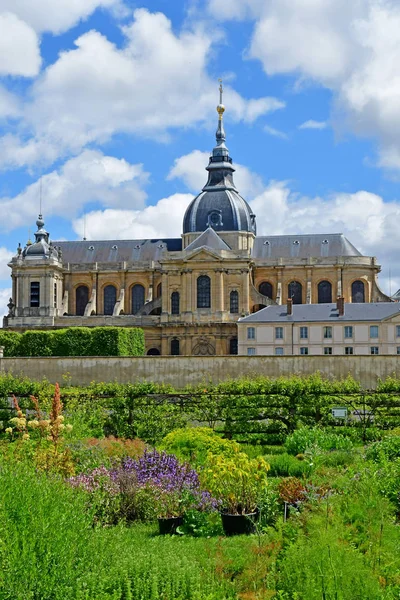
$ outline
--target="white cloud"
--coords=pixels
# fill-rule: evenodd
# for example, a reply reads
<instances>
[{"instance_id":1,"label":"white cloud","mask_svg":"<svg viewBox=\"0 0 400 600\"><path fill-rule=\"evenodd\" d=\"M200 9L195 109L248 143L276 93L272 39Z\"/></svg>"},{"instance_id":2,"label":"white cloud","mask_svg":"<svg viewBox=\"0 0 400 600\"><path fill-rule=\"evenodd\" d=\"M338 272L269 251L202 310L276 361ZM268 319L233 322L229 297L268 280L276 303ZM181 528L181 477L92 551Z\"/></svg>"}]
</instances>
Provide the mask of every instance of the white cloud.
<instances>
[{"instance_id":1,"label":"white cloud","mask_svg":"<svg viewBox=\"0 0 400 600\"><path fill-rule=\"evenodd\" d=\"M19 99L2 86L0 84L0 119L7 117L17 117L20 113L20 104Z\"/></svg>"},{"instance_id":2,"label":"white cloud","mask_svg":"<svg viewBox=\"0 0 400 600\"><path fill-rule=\"evenodd\" d=\"M298 129L312 129L321 130L326 128L327 126L327 122L325 121L319 121L313 120L311 119L304 122L298 126Z\"/></svg>"},{"instance_id":3,"label":"white cloud","mask_svg":"<svg viewBox=\"0 0 400 600\"><path fill-rule=\"evenodd\" d=\"M67 218L72 218L89 202L97 202L104 206L119 207L134 207L141 208L144 204L146 194L143 189L148 177L140 164L132 165L125 160L103 155L100 151L86 150L79 155L67 161L59 170L50 172L41 178L43 194L43 210L46 217L55 215ZM4 230L10 230L28 223L32 223L38 212L38 201L40 193L40 179L13 198L0 198L0 209L2 213L8 215L1 225Z\"/></svg>"},{"instance_id":4,"label":"white cloud","mask_svg":"<svg viewBox=\"0 0 400 600\"><path fill-rule=\"evenodd\" d=\"M25 157L28 165L44 156L39 148L45 147L45 156L49 162L55 151L60 155L79 151L90 142L102 143L117 132L132 133L164 139L170 129L208 123L218 99L217 84L210 77L207 70L212 48L219 40L210 31L201 29L174 31L171 23L163 13L151 13L144 9L134 11L133 21L122 30L125 37L124 47L119 48L97 31L89 31L75 40L75 48L62 52L56 62L48 67L33 85L30 103L25 106L25 131L31 130L32 139L13 137L5 141L12 146L12 154L2 160L3 166L21 165ZM261 115L283 108L285 103L275 98L244 99L232 87L226 86L224 100L227 105L228 119L252 122Z\"/></svg>"},{"instance_id":5,"label":"white cloud","mask_svg":"<svg viewBox=\"0 0 400 600\"><path fill-rule=\"evenodd\" d=\"M28 77L34 77L39 71L41 62L38 37L32 27L14 14L10 12L0 12L0 75L16 75ZM0 2L0 11L3 6Z\"/></svg>"},{"instance_id":6,"label":"white cloud","mask_svg":"<svg viewBox=\"0 0 400 600\"><path fill-rule=\"evenodd\" d=\"M11 273L10 269L7 265L7 264L15 253L11 251L4 247L0 247L0 280L9 277Z\"/></svg>"},{"instance_id":7,"label":"white cloud","mask_svg":"<svg viewBox=\"0 0 400 600\"><path fill-rule=\"evenodd\" d=\"M12 292L11 288L4 288L0 290L0 329L2 326L2 317L8 314L8 310L7 306L10 296L11 298Z\"/></svg>"},{"instance_id":8,"label":"white cloud","mask_svg":"<svg viewBox=\"0 0 400 600\"><path fill-rule=\"evenodd\" d=\"M120 4L119 0L0 0L0 11L8 11L13 13L20 19L26 22L38 32L48 31L57 34L61 33L69 29L82 19L85 19L98 8L111 8L116 7Z\"/></svg>"},{"instance_id":9,"label":"white cloud","mask_svg":"<svg viewBox=\"0 0 400 600\"><path fill-rule=\"evenodd\" d=\"M210 153L195 150L190 153L176 159L173 166L168 175L168 180L177 179L181 179L184 183L194 194L198 194L206 183L208 175L204 168L208 165ZM264 186L262 180L259 175L253 172L243 165L237 164L233 164L236 171L234 175L234 181L241 195L246 199L253 198L263 190Z\"/></svg>"},{"instance_id":10,"label":"white cloud","mask_svg":"<svg viewBox=\"0 0 400 600\"><path fill-rule=\"evenodd\" d=\"M169 197L162 199L154 206L148 206L141 211L108 209L101 211L92 211L86 215L86 238L91 239L134 239L170 237L181 237L183 217L189 203L194 197L190 194L175 194ZM84 230L84 221L82 217L73 221L73 228L81 238Z\"/></svg>"},{"instance_id":11,"label":"white cloud","mask_svg":"<svg viewBox=\"0 0 400 600\"><path fill-rule=\"evenodd\" d=\"M347 115L347 127L359 136L377 136L380 146L380 166L400 169L400 113L398 109L400 93L400 3L392 0L255 0L241 0L230 2L228 7L221 7L217 0L209 0L209 9L216 19L253 19L255 23L247 55L251 58L260 60L267 75L288 74L296 76L299 81L309 80L332 90L334 99L334 110L340 111L340 123Z\"/></svg>"},{"instance_id":12,"label":"white cloud","mask_svg":"<svg viewBox=\"0 0 400 600\"><path fill-rule=\"evenodd\" d=\"M288 135L284 132L272 127L268 125L265 125L263 129L264 131L270 135L283 139L288 139Z\"/></svg>"}]
</instances>

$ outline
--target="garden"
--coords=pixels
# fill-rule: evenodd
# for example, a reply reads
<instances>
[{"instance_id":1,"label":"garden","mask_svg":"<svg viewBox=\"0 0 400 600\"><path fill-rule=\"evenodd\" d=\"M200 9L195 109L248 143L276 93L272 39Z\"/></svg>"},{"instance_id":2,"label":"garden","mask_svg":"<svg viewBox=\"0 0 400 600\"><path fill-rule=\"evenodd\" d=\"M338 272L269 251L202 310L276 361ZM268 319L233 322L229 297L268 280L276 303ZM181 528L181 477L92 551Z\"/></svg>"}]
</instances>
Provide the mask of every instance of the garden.
<instances>
[{"instance_id":1,"label":"garden","mask_svg":"<svg viewBox=\"0 0 400 600\"><path fill-rule=\"evenodd\" d=\"M388 379L372 391L362 390L355 380L329 381L319 376L272 379L257 377L179 390L150 383L123 384L94 383L84 388L71 387L67 374L59 386L0 374L0 600L269 600L400 600L400 380Z\"/></svg>"}]
</instances>

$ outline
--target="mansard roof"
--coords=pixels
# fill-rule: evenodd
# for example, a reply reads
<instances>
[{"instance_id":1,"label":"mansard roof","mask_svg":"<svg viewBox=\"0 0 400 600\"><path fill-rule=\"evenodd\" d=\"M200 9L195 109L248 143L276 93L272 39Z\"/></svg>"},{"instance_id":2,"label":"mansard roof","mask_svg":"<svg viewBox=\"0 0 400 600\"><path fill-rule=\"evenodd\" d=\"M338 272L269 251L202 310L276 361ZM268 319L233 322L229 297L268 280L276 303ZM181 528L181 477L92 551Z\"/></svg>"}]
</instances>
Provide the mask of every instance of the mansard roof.
<instances>
[{"instance_id":1,"label":"mansard roof","mask_svg":"<svg viewBox=\"0 0 400 600\"><path fill-rule=\"evenodd\" d=\"M169 239L149 239L127 240L77 241L71 241L54 242L54 246L60 247L62 251L62 259L64 263L91 263L95 262L106 263L126 262L157 261L165 251L182 251L182 240L179 238L171 238Z\"/></svg>"},{"instance_id":2,"label":"mansard roof","mask_svg":"<svg viewBox=\"0 0 400 600\"><path fill-rule=\"evenodd\" d=\"M363 256L343 234L309 234L307 235L289 235L257 236L254 242L252 253L252 257L256 259L301 258L309 258L345 256Z\"/></svg>"}]
</instances>

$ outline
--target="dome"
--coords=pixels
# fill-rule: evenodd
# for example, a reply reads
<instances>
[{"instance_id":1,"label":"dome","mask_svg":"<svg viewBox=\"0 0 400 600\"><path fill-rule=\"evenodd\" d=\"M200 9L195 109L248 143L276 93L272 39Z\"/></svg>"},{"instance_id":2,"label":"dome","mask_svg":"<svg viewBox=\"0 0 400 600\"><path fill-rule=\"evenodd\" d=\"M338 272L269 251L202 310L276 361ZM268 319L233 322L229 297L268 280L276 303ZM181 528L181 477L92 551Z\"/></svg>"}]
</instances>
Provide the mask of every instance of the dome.
<instances>
[{"instance_id":1,"label":"dome","mask_svg":"<svg viewBox=\"0 0 400 600\"><path fill-rule=\"evenodd\" d=\"M27 256L48 256L49 254L49 245L44 241L46 240L42 239L41 240L30 245L25 249L24 255Z\"/></svg>"},{"instance_id":2,"label":"dome","mask_svg":"<svg viewBox=\"0 0 400 600\"><path fill-rule=\"evenodd\" d=\"M208 180L201 193L191 202L186 211L183 221L183 233L203 232L210 226L217 231L242 231L256 233L255 216L247 202L242 198L234 184L233 177L234 170L228 149L225 144L226 139L223 124L223 113L225 109L222 103L222 88L220 88L221 96L217 110L219 117L216 139L217 143L213 150L207 168L208 174Z\"/></svg>"}]
</instances>

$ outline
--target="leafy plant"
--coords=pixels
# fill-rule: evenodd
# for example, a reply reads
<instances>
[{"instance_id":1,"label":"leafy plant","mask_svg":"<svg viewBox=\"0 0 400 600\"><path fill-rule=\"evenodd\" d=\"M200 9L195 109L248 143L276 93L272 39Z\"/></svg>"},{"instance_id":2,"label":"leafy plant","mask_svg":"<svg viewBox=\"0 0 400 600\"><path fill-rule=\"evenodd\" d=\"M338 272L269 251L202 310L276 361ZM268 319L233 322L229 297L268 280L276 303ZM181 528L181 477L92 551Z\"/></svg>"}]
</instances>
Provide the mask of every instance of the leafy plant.
<instances>
[{"instance_id":1,"label":"leafy plant","mask_svg":"<svg viewBox=\"0 0 400 600\"><path fill-rule=\"evenodd\" d=\"M217 454L222 456L231 457L235 456L240 450L240 446L235 442L222 438L211 429L204 427L197 427L195 428L181 428L171 432L162 441L161 448L173 453L180 458L198 464L204 464L207 458L207 453Z\"/></svg>"},{"instance_id":2,"label":"leafy plant","mask_svg":"<svg viewBox=\"0 0 400 600\"><path fill-rule=\"evenodd\" d=\"M353 448L353 444L350 439L339 434L325 432L322 428L316 427L302 427L295 431L286 438L285 445L288 453L295 455L303 453L312 446L317 447L323 450L350 450Z\"/></svg>"},{"instance_id":3,"label":"leafy plant","mask_svg":"<svg viewBox=\"0 0 400 600\"><path fill-rule=\"evenodd\" d=\"M203 484L215 498L219 500L224 511L233 514L246 514L254 512L258 505L259 500L265 492L267 485L267 473L270 465L261 457L257 459L250 459L246 454L239 452L233 458L209 454L204 468L200 475Z\"/></svg>"}]
</instances>

